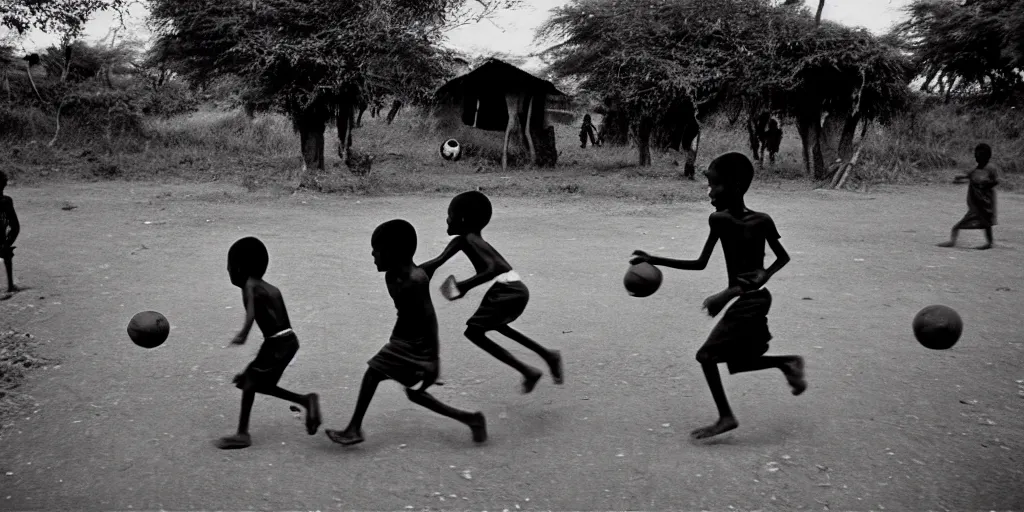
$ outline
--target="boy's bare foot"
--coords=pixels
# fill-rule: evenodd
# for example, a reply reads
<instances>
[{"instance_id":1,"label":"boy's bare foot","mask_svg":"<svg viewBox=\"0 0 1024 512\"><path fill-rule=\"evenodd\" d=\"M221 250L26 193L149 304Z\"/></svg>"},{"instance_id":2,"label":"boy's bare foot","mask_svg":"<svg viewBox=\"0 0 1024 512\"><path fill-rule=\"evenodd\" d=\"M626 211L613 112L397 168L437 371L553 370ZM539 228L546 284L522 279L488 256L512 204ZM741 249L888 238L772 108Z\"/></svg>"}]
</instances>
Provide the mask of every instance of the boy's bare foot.
<instances>
[{"instance_id":1,"label":"boy's bare foot","mask_svg":"<svg viewBox=\"0 0 1024 512\"><path fill-rule=\"evenodd\" d=\"M975 247L975 249L980 250L985 250L989 249L993 247L993 243L988 243Z\"/></svg>"},{"instance_id":2,"label":"boy's bare foot","mask_svg":"<svg viewBox=\"0 0 1024 512\"><path fill-rule=\"evenodd\" d=\"M482 443L487 440L486 421L484 416L481 412L477 412L472 415L472 419L467 423L471 430L473 441L477 443Z\"/></svg>"},{"instance_id":3,"label":"boy's bare foot","mask_svg":"<svg viewBox=\"0 0 1024 512\"><path fill-rule=\"evenodd\" d=\"M954 247L955 243L956 242L951 241L947 241L937 244L936 243L937 247Z\"/></svg>"},{"instance_id":4,"label":"boy's bare foot","mask_svg":"<svg viewBox=\"0 0 1024 512\"><path fill-rule=\"evenodd\" d=\"M703 439L715 436L737 428L738 427L738 423L734 417L725 417L720 419L714 424L709 426L696 429L691 432L691 438L696 439Z\"/></svg>"},{"instance_id":5,"label":"boy's bare foot","mask_svg":"<svg viewBox=\"0 0 1024 512\"><path fill-rule=\"evenodd\" d=\"M544 373L532 367L530 373L524 375L522 386L522 393L527 394L531 392L535 387L538 382Z\"/></svg>"},{"instance_id":6,"label":"boy's bare foot","mask_svg":"<svg viewBox=\"0 0 1024 512\"><path fill-rule=\"evenodd\" d=\"M794 356L792 360L784 365L782 369L788 383L791 386L793 395L801 395L807 388L807 383L805 378L804 361L802 357L798 356Z\"/></svg>"},{"instance_id":7,"label":"boy's bare foot","mask_svg":"<svg viewBox=\"0 0 1024 512\"><path fill-rule=\"evenodd\" d=\"M306 430L309 435L315 435L322 421L319 405L318 394L314 393L306 395L307 404L306 413Z\"/></svg>"},{"instance_id":8,"label":"boy's bare foot","mask_svg":"<svg viewBox=\"0 0 1024 512\"><path fill-rule=\"evenodd\" d=\"M251 438L249 434L245 433L237 433L237 434L220 438L215 442L215 446L221 449L239 449L251 446Z\"/></svg>"},{"instance_id":9,"label":"boy's bare foot","mask_svg":"<svg viewBox=\"0 0 1024 512\"><path fill-rule=\"evenodd\" d=\"M346 429L345 431L340 431L328 429L325 429L325 433L333 442L347 446L358 444L363 442L364 438L361 431L350 431Z\"/></svg>"},{"instance_id":10,"label":"boy's bare foot","mask_svg":"<svg viewBox=\"0 0 1024 512\"><path fill-rule=\"evenodd\" d=\"M560 351L554 350L550 350L550 358L548 362L552 376L553 382L557 385L563 384L563 375L562 360Z\"/></svg>"},{"instance_id":11,"label":"boy's bare foot","mask_svg":"<svg viewBox=\"0 0 1024 512\"><path fill-rule=\"evenodd\" d=\"M15 285L11 285L7 287L6 293L12 294L16 293L25 289L25 288L20 287Z\"/></svg>"}]
</instances>

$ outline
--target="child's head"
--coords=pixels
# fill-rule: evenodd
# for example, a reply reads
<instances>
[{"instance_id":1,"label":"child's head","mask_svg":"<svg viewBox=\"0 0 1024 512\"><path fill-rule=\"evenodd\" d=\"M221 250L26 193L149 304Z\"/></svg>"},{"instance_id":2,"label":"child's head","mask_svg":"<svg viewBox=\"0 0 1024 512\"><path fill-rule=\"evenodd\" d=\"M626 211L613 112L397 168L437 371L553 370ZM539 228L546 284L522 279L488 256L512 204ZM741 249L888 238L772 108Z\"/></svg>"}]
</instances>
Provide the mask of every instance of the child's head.
<instances>
[{"instance_id":1,"label":"child's head","mask_svg":"<svg viewBox=\"0 0 1024 512\"><path fill-rule=\"evenodd\" d=\"M992 149L988 144L982 143L977 145L974 151L976 160L979 166L979 167L983 167L990 161L992 154Z\"/></svg>"},{"instance_id":2,"label":"child's head","mask_svg":"<svg viewBox=\"0 0 1024 512\"><path fill-rule=\"evenodd\" d=\"M742 198L749 188L753 178L753 165L746 155L736 152L731 152L719 156L713 160L705 174L709 182L709 196L713 205L720 211L737 204L742 204Z\"/></svg>"},{"instance_id":3,"label":"child's head","mask_svg":"<svg viewBox=\"0 0 1024 512\"><path fill-rule=\"evenodd\" d=\"M269 256L266 246L256 237L245 237L235 242L230 248L228 254L228 272L232 283L237 286L242 286L250 278L261 279L265 273L269 263Z\"/></svg>"},{"instance_id":4,"label":"child's head","mask_svg":"<svg viewBox=\"0 0 1024 512\"><path fill-rule=\"evenodd\" d=\"M8 183L8 178L6 174L2 171L0 171L0 191L4 190Z\"/></svg>"},{"instance_id":5,"label":"child's head","mask_svg":"<svg viewBox=\"0 0 1024 512\"><path fill-rule=\"evenodd\" d=\"M448 235L463 235L468 233L481 231L490 221L492 214L492 207L488 198L482 193L478 191L470 191L459 194L451 201L448 211Z\"/></svg>"},{"instance_id":6,"label":"child's head","mask_svg":"<svg viewBox=\"0 0 1024 512\"><path fill-rule=\"evenodd\" d=\"M585 114L583 120L584 124L590 123L592 122L591 117L589 114Z\"/></svg>"},{"instance_id":7,"label":"child's head","mask_svg":"<svg viewBox=\"0 0 1024 512\"><path fill-rule=\"evenodd\" d=\"M771 118L768 123L768 128L773 131L779 129L779 124L777 119L773 118Z\"/></svg>"},{"instance_id":8,"label":"child's head","mask_svg":"<svg viewBox=\"0 0 1024 512\"><path fill-rule=\"evenodd\" d=\"M385 271L398 266L411 263L417 247L417 237L414 227L407 221L400 219L394 219L381 224L374 230L371 239L372 254L378 271Z\"/></svg>"}]
</instances>

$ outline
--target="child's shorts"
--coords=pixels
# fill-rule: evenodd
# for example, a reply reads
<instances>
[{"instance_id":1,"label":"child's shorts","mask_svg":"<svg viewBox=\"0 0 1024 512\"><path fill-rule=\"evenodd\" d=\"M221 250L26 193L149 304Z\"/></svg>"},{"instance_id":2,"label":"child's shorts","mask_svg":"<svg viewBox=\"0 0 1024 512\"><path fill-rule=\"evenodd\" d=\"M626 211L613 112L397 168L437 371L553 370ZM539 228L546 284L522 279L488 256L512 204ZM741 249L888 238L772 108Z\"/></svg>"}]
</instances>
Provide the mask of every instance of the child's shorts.
<instances>
[{"instance_id":1,"label":"child's shorts","mask_svg":"<svg viewBox=\"0 0 1024 512\"><path fill-rule=\"evenodd\" d=\"M414 387L431 375L437 375L439 368L438 358L424 352L423 348L427 345L426 340L405 340L393 336L368 363L370 367L383 373L393 380L408 388Z\"/></svg>"},{"instance_id":2,"label":"child's shorts","mask_svg":"<svg viewBox=\"0 0 1024 512\"><path fill-rule=\"evenodd\" d=\"M529 300L529 290L516 274L513 280L504 281L499 278L486 292L479 307L472 317L467 321L467 325L481 328L488 331L507 325L515 320L524 312Z\"/></svg>"},{"instance_id":3,"label":"child's shorts","mask_svg":"<svg viewBox=\"0 0 1024 512\"><path fill-rule=\"evenodd\" d=\"M277 335L265 339L255 358L246 368L243 372L235 376L234 382L238 388L247 391L258 391L276 386L288 366L296 354L299 348L299 343L296 334L289 330L285 334Z\"/></svg>"},{"instance_id":4,"label":"child's shorts","mask_svg":"<svg viewBox=\"0 0 1024 512\"><path fill-rule=\"evenodd\" d=\"M8 259L13 258L15 246L0 246L0 259Z\"/></svg>"},{"instance_id":5,"label":"child's shorts","mask_svg":"<svg viewBox=\"0 0 1024 512\"><path fill-rule=\"evenodd\" d=\"M767 324L767 315L770 309L772 297L766 288L743 294L725 311L724 315L709 335L707 340L697 353L697 360L702 363L727 363L762 356L768 351L769 343L772 337ZM734 373L730 363L730 373Z\"/></svg>"}]
</instances>

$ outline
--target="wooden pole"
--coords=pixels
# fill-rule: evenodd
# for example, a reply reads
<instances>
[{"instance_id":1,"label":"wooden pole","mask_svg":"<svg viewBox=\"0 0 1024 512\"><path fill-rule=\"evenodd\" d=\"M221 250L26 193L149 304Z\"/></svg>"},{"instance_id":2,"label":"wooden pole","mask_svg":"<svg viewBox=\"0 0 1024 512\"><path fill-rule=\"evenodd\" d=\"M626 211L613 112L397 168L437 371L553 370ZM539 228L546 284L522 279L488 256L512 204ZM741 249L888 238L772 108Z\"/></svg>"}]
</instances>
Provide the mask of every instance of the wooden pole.
<instances>
[{"instance_id":1,"label":"wooden pole","mask_svg":"<svg viewBox=\"0 0 1024 512\"><path fill-rule=\"evenodd\" d=\"M480 107L480 99L478 98L476 102L476 108L474 114L474 118L473 127L476 128L477 126L478 119Z\"/></svg>"},{"instance_id":2,"label":"wooden pole","mask_svg":"<svg viewBox=\"0 0 1024 512\"><path fill-rule=\"evenodd\" d=\"M508 114L508 121L505 133L502 157L502 167L503 171L507 171L508 144L510 135L516 123L518 112L516 105L519 96L511 93L506 93L506 103Z\"/></svg>"},{"instance_id":3,"label":"wooden pole","mask_svg":"<svg viewBox=\"0 0 1024 512\"><path fill-rule=\"evenodd\" d=\"M528 102L525 132L526 140L530 155L531 160L535 165L537 157L531 134L531 124L532 108L534 97L531 95Z\"/></svg>"}]
</instances>

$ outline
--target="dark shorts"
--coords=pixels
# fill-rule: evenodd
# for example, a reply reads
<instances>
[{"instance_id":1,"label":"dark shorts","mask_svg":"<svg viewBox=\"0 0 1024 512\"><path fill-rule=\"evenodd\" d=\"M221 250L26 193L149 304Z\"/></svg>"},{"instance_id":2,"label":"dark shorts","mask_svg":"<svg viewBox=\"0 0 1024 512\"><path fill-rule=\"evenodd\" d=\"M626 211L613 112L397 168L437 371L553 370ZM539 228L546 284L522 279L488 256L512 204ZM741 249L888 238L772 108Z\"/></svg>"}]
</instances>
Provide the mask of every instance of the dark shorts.
<instances>
[{"instance_id":1,"label":"dark shorts","mask_svg":"<svg viewBox=\"0 0 1024 512\"><path fill-rule=\"evenodd\" d=\"M234 382L239 389L250 391L258 391L276 386L288 366L296 354L299 348L299 343L297 337L293 332L279 337L265 339L255 358L242 373L236 375Z\"/></svg>"},{"instance_id":2,"label":"dark shorts","mask_svg":"<svg viewBox=\"0 0 1024 512\"><path fill-rule=\"evenodd\" d=\"M467 321L467 325L481 328L487 331L496 329L507 325L518 318L524 312L529 300L529 290L522 281L514 281L505 283L497 282L490 287L483 298L479 307L472 317Z\"/></svg>"},{"instance_id":3,"label":"dark shorts","mask_svg":"<svg viewBox=\"0 0 1024 512\"><path fill-rule=\"evenodd\" d=\"M772 337L767 324L767 315L770 309L772 297L768 290L762 289L744 294L726 310L723 317L713 329L704 345L697 351L697 358L701 363L731 363L764 355L768 350ZM729 365L730 373L734 373L731 364Z\"/></svg>"},{"instance_id":4,"label":"dark shorts","mask_svg":"<svg viewBox=\"0 0 1024 512\"><path fill-rule=\"evenodd\" d=\"M994 214L990 215L983 212L978 212L970 211L954 226L958 229L968 230L973 229L981 229L990 228L996 225L996 222Z\"/></svg>"},{"instance_id":5,"label":"dark shorts","mask_svg":"<svg viewBox=\"0 0 1024 512\"><path fill-rule=\"evenodd\" d=\"M14 253L13 250L16 246L0 246L0 259L8 259L12 258Z\"/></svg>"},{"instance_id":6,"label":"dark shorts","mask_svg":"<svg viewBox=\"0 0 1024 512\"><path fill-rule=\"evenodd\" d=\"M399 338L393 337L380 350L380 351L367 362L370 367L383 373L393 380L408 388L416 385L431 375L436 375L439 370L439 359L426 353L420 348L425 344L416 340L406 340Z\"/></svg>"}]
</instances>

